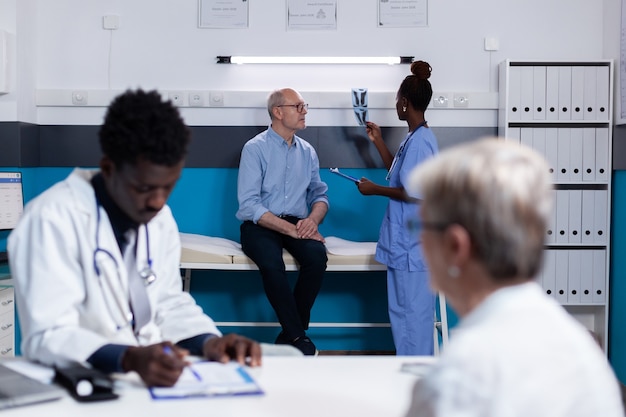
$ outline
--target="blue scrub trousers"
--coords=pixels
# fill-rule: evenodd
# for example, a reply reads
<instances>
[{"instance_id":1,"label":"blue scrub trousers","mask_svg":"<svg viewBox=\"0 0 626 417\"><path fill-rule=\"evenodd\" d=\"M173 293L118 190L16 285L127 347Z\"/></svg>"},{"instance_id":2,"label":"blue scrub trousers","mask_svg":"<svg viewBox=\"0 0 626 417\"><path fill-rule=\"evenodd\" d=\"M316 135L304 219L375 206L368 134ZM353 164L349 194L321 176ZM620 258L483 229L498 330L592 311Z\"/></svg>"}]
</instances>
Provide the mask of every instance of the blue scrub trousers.
<instances>
[{"instance_id":1,"label":"blue scrub trousers","mask_svg":"<svg viewBox=\"0 0 626 417\"><path fill-rule=\"evenodd\" d=\"M388 307L392 332L397 355L434 355L434 341L433 337L435 314L435 296L429 286L429 277L427 271L405 271L388 268L387 275Z\"/></svg>"}]
</instances>

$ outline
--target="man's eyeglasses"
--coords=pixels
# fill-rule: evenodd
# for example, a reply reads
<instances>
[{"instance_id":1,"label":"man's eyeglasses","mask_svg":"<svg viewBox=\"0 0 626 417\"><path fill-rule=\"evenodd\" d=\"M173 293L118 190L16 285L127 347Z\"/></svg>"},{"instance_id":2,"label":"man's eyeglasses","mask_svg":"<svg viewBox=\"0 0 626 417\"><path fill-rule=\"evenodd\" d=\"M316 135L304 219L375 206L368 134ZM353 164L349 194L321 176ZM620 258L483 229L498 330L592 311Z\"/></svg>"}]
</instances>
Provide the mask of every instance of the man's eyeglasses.
<instances>
[{"instance_id":1,"label":"man's eyeglasses","mask_svg":"<svg viewBox=\"0 0 626 417\"><path fill-rule=\"evenodd\" d=\"M420 219L409 219L406 225L409 231L413 233L418 233L424 230L432 230L442 232L448 228L452 223L440 222L433 222L423 221Z\"/></svg>"},{"instance_id":2,"label":"man's eyeglasses","mask_svg":"<svg viewBox=\"0 0 626 417\"><path fill-rule=\"evenodd\" d=\"M308 110L309 105L306 103L301 103L297 104L291 104L279 105L275 107L295 107L297 111L297 112L301 113L305 110Z\"/></svg>"}]
</instances>

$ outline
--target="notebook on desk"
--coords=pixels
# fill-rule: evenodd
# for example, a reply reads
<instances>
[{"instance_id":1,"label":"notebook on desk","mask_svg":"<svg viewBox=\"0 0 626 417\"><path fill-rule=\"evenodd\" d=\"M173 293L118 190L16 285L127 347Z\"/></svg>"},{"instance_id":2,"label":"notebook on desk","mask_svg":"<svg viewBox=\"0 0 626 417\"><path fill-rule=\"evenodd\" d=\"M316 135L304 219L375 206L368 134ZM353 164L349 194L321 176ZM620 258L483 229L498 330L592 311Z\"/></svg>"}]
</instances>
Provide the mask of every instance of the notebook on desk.
<instances>
[{"instance_id":1,"label":"notebook on desk","mask_svg":"<svg viewBox=\"0 0 626 417\"><path fill-rule=\"evenodd\" d=\"M0 409L10 408L20 406L55 400L60 399L64 394L64 392L59 386L46 384L13 370L0 363Z\"/></svg>"}]
</instances>

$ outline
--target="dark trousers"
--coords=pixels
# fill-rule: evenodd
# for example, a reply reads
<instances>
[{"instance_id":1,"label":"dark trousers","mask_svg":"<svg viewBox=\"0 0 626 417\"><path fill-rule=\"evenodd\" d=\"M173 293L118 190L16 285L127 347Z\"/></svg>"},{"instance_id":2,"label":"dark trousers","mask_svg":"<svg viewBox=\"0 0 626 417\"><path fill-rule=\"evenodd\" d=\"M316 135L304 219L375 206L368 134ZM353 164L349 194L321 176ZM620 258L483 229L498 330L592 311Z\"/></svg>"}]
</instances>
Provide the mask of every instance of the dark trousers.
<instances>
[{"instance_id":1,"label":"dark trousers","mask_svg":"<svg viewBox=\"0 0 626 417\"><path fill-rule=\"evenodd\" d=\"M260 226L250 221L246 221L240 227L242 248L245 254L256 263L260 271L266 295L282 327L283 335L288 341L305 335L305 331L309 325L311 309L320 290L327 263L326 249L322 242L308 239L295 239L288 236ZM288 280L282 255L284 247L296 260L299 265L299 273L297 281L292 291Z\"/></svg>"}]
</instances>

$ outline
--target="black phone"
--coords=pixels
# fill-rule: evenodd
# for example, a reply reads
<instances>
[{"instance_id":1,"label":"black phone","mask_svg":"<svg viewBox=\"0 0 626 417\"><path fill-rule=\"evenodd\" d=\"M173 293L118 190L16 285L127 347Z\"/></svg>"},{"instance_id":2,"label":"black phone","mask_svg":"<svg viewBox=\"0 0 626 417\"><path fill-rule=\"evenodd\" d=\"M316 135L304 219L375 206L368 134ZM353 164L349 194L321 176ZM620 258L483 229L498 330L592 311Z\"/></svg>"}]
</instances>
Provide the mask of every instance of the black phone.
<instances>
[{"instance_id":1,"label":"black phone","mask_svg":"<svg viewBox=\"0 0 626 417\"><path fill-rule=\"evenodd\" d=\"M82 402L88 402L115 399L119 397L114 391L114 384L112 378L101 371L77 364L71 366L55 369L55 382L64 387L75 400Z\"/></svg>"}]
</instances>

